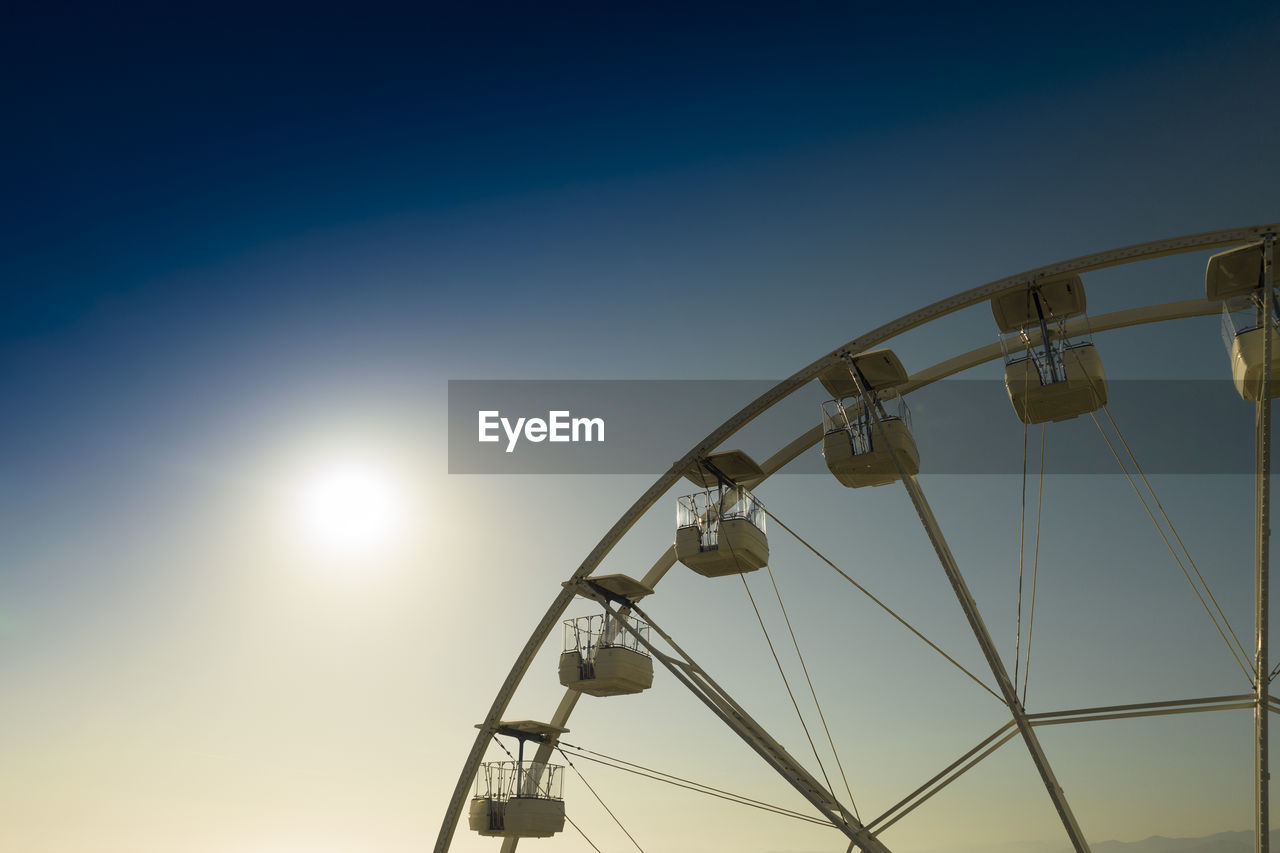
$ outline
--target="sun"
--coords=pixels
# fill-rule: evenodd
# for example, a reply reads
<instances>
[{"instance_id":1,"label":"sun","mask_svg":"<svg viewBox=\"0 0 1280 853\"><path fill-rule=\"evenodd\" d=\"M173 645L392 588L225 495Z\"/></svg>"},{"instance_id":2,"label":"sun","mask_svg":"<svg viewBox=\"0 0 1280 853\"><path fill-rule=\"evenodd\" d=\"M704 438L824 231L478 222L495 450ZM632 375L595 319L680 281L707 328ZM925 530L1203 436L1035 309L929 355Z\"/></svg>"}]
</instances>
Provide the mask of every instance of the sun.
<instances>
[{"instance_id":1,"label":"sun","mask_svg":"<svg viewBox=\"0 0 1280 853\"><path fill-rule=\"evenodd\" d=\"M348 457L330 460L318 465L301 478L293 495L292 508L296 531L309 549L323 556L344 560L369 559L385 555L404 538L409 514L409 503L402 485L392 471L372 460Z\"/></svg>"}]
</instances>

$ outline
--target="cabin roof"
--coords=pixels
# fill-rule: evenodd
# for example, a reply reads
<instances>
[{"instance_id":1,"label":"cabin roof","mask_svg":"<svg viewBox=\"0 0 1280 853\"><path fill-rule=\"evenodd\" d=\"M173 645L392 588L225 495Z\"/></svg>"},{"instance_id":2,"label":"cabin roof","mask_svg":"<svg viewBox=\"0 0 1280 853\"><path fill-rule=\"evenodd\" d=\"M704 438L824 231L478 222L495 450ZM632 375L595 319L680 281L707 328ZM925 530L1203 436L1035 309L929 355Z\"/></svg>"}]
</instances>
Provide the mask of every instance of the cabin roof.
<instances>
[{"instance_id":1,"label":"cabin roof","mask_svg":"<svg viewBox=\"0 0 1280 853\"><path fill-rule=\"evenodd\" d=\"M541 740L550 739L569 731L569 729L531 720L499 721L495 733L524 739ZM477 724L475 728L482 729L484 724Z\"/></svg>"},{"instance_id":2,"label":"cabin roof","mask_svg":"<svg viewBox=\"0 0 1280 853\"><path fill-rule=\"evenodd\" d=\"M1070 275L1028 284L1026 288L992 297L990 304L1000 333L1016 332L1028 327L1038 325L1041 311L1046 321L1056 321L1086 313L1086 299L1084 285L1079 275ZM1040 312L1036 310L1035 296L1039 296Z\"/></svg>"},{"instance_id":3,"label":"cabin roof","mask_svg":"<svg viewBox=\"0 0 1280 853\"><path fill-rule=\"evenodd\" d=\"M1263 259L1262 242L1257 242L1215 254L1209 258L1206 269L1206 298L1216 301L1249 294L1262 285Z\"/></svg>"},{"instance_id":4,"label":"cabin roof","mask_svg":"<svg viewBox=\"0 0 1280 853\"><path fill-rule=\"evenodd\" d=\"M749 489L764 479L765 474L758 464L745 452L736 449L709 454L705 459L725 476L737 484ZM718 484L717 476L704 464L704 460L700 460L688 468L684 475L690 481L703 488L709 488Z\"/></svg>"},{"instance_id":5,"label":"cabin roof","mask_svg":"<svg viewBox=\"0 0 1280 853\"><path fill-rule=\"evenodd\" d=\"M586 579L614 594L633 602L653 593L653 588L625 574L608 574L610 575L591 576Z\"/></svg>"},{"instance_id":6,"label":"cabin roof","mask_svg":"<svg viewBox=\"0 0 1280 853\"><path fill-rule=\"evenodd\" d=\"M877 391L897 387L908 381L908 375L899 358L891 349L883 348L852 356L853 361L865 379L869 390ZM859 388L851 375L849 365L843 360L823 371L818 377L825 390L837 400L859 395Z\"/></svg>"}]
</instances>

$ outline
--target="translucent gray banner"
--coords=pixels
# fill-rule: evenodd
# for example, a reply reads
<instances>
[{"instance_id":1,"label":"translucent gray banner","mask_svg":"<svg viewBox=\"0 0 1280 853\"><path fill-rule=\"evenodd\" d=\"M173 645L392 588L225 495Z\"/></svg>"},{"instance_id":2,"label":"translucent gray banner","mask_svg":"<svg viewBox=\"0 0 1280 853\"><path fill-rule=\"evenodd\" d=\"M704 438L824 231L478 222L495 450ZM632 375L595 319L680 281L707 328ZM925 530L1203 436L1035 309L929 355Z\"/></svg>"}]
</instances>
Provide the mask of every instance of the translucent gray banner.
<instances>
[{"instance_id":1,"label":"translucent gray banner","mask_svg":"<svg viewBox=\"0 0 1280 853\"><path fill-rule=\"evenodd\" d=\"M636 380L455 380L448 383L448 450L450 474L660 474L721 423L777 383L772 381ZM1047 426L1045 472L1052 474L1117 474L1121 469L1094 421L1095 417L1128 465L1121 435L1147 474L1248 474L1254 471L1254 404L1243 402L1229 381L1121 381L1108 382L1109 409ZM907 398L923 474L1014 474L1022 472L1024 430L1000 381L947 379L911 393ZM813 382L728 441L762 462L821 422L822 388ZM819 442L782 469L787 474L826 474ZM1030 466L1039 470L1040 425L1028 428Z\"/></svg>"}]
</instances>

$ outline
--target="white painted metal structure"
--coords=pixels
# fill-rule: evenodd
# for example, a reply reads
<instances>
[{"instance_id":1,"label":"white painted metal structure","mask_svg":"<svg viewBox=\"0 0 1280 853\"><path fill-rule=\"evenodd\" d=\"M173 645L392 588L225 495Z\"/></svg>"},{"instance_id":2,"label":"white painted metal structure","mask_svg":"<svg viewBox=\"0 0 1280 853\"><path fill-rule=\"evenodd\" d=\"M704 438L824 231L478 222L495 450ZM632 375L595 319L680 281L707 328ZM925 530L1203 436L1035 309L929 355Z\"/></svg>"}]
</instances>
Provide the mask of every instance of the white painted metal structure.
<instances>
[{"instance_id":1,"label":"white painted metal structure","mask_svg":"<svg viewBox=\"0 0 1280 853\"><path fill-rule=\"evenodd\" d=\"M555 739L568 730L529 720L502 722L494 732L519 740L519 754L508 761L489 762L482 765L483 774L476 778L476 796L472 799L469 814L469 828L483 836L509 838L538 838L549 837L561 831L565 822L565 807L560 793L564 767L524 760L524 747L526 739L542 742Z\"/></svg>"},{"instance_id":2,"label":"white painted metal structure","mask_svg":"<svg viewBox=\"0 0 1280 853\"><path fill-rule=\"evenodd\" d=\"M1206 296L1212 300L1221 300L1223 304L1223 336L1231 358L1232 377L1238 391L1245 400L1259 400L1264 369L1276 370L1274 359L1280 356L1280 349L1276 345L1278 334L1275 322L1277 312L1274 293L1266 303L1263 294L1266 269L1265 258L1266 246L1261 242L1212 255L1206 271ZM1263 361L1268 345L1270 349L1269 360ZM1271 390L1273 397L1278 390L1274 385Z\"/></svg>"},{"instance_id":3,"label":"white painted metal structure","mask_svg":"<svg viewBox=\"0 0 1280 853\"><path fill-rule=\"evenodd\" d=\"M677 525L675 533L675 544L677 559L692 570L706 577L718 577L755 571L768 564L769 555L764 506L742 485L721 484L710 489L680 497L677 502Z\"/></svg>"},{"instance_id":4,"label":"white painted metal structure","mask_svg":"<svg viewBox=\"0 0 1280 853\"><path fill-rule=\"evenodd\" d=\"M1086 301L1084 285L1078 273L1065 277L1030 285L1022 292L1005 293L991 300L992 311L1006 346L1005 385L1016 413L1024 423L1034 424L1066 420L1097 410L1106 404L1106 377L1099 355L1090 338L1073 341L1062 332L1066 320L1084 315Z\"/></svg>"},{"instance_id":5,"label":"white painted metal structure","mask_svg":"<svg viewBox=\"0 0 1280 853\"><path fill-rule=\"evenodd\" d=\"M653 680L652 660L636 638L624 631L612 614L606 613L565 620L565 640L558 667L561 685L592 696L603 697L638 693L651 687ZM635 626L641 632L648 630L642 623Z\"/></svg>"},{"instance_id":6,"label":"white painted metal structure","mask_svg":"<svg viewBox=\"0 0 1280 853\"><path fill-rule=\"evenodd\" d=\"M1028 288L1028 284L1170 255L1261 242L1265 245L1265 305L1272 299L1272 247L1280 223L1178 237L1112 250L1019 273L952 296L886 324L817 359L737 412L676 461L612 526L563 585L517 657L479 729L445 813L435 847L436 853L448 850L488 743L501 725L501 718L532 660L576 594L595 599L620 618L633 610L646 620L675 654L662 651L646 640L637 639L791 784L858 849L880 853L886 850L878 835L1010 738L1021 735L1076 851L1090 850L1034 733L1036 727L1077 721L1196 712L1246 707L1255 709L1256 850L1267 851L1268 797L1267 710L1280 711L1280 702L1269 695L1267 617L1269 518L1271 340L1264 341L1262 388L1257 406L1256 641L1254 691L1249 694L1028 714L1021 707L941 531L915 478L903 472L902 479L1000 688L1013 719L879 817L863 824L853 818L843 804L802 768L631 600L589 578L620 539L682 476L752 420L823 373L903 333L961 309ZM1205 299L1130 309L1092 318L1087 328L1095 332L1220 312L1220 303ZM903 394L1002 356L999 342L956 356L913 375L900 389ZM820 423L804 432L760 465L765 479L823 439ZM675 546L667 548L640 582L652 590L675 563ZM568 689L551 718L550 726L564 728L581 693ZM546 762L556 744L549 738L541 743L534 761ZM518 838L505 838L501 849L514 852ZM1065 328L1070 335L1087 330L1069 320Z\"/></svg>"},{"instance_id":7,"label":"white painted metal structure","mask_svg":"<svg viewBox=\"0 0 1280 853\"><path fill-rule=\"evenodd\" d=\"M828 468L841 484L851 488L886 485L900 480L903 474L916 475L920 470L919 454L910 430L909 411L896 389L910 379L897 356L889 348L851 357L842 369L819 376L821 384L835 398L822 404L823 441L821 449Z\"/></svg>"}]
</instances>

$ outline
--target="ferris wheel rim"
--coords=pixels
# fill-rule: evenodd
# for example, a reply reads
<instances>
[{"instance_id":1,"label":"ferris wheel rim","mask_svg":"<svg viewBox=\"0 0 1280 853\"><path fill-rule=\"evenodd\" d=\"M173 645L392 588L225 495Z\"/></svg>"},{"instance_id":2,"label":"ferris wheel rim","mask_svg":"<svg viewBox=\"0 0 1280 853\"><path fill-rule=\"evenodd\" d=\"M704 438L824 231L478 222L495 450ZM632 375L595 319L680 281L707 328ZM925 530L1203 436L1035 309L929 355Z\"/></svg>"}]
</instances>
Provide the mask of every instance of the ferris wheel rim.
<instances>
[{"instance_id":1,"label":"ferris wheel rim","mask_svg":"<svg viewBox=\"0 0 1280 853\"><path fill-rule=\"evenodd\" d=\"M435 853L446 853L450 848L468 792L492 735L536 654L576 594L575 585L592 573L636 522L651 509L691 466L752 421L848 355L858 354L920 326L1040 280L1059 275L1084 273L1161 257L1246 244L1280 232L1280 222L1166 238L1095 253L1017 273L959 293L902 316L846 343L781 381L731 416L677 461L624 512L572 574L541 618L498 692L485 720L475 727L479 730L455 787L436 842ZM1096 318L1091 325L1095 331L1217 313L1221 303L1205 299L1136 308L1108 315L1118 325L1107 325ZM821 438L810 429L761 464L768 478ZM910 391L974 365L955 367L952 363L987 351L994 353L977 364L992 360L999 355L998 345L967 352L913 375L912 380L927 374L928 380L915 385ZM553 716L553 724L562 726L571 715L579 695L569 689ZM673 545L658 560L649 573L659 572L651 587L676 563ZM503 853L514 852L518 838L507 837L502 846ZM1159 308L1173 309L1162 315Z\"/></svg>"}]
</instances>

